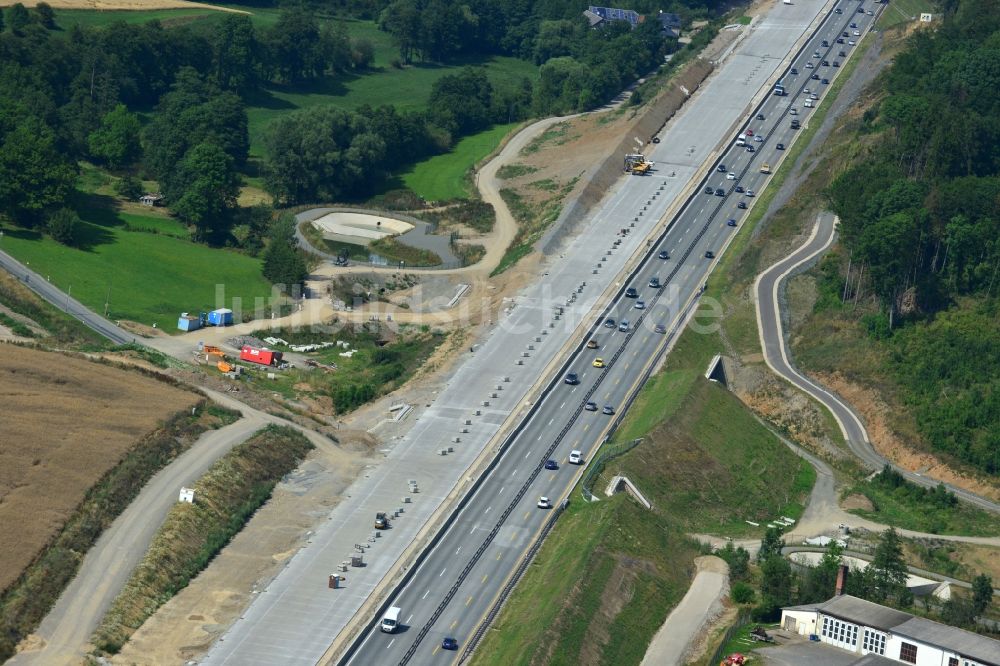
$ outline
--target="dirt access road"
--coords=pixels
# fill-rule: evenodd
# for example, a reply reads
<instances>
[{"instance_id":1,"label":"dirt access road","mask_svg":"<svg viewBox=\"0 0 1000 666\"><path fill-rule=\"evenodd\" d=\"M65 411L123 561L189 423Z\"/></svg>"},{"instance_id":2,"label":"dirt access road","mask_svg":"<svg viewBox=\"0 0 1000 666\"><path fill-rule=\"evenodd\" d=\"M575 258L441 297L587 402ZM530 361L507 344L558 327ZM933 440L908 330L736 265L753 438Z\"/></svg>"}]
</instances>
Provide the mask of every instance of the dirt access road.
<instances>
[{"instance_id":1,"label":"dirt access road","mask_svg":"<svg viewBox=\"0 0 1000 666\"><path fill-rule=\"evenodd\" d=\"M87 649L90 636L135 567L145 554L152 539L175 502L180 487L190 485L204 474L213 463L269 423L292 425L304 433L322 454L344 459L348 456L325 437L249 407L222 394L206 390L208 396L218 403L241 412L243 416L239 421L223 428L205 433L191 448L154 476L137 497L103 534L87 554L77 574L35 633L24 641L18 654L8 664L68 665L80 663Z\"/></svg>"},{"instance_id":2,"label":"dirt access road","mask_svg":"<svg viewBox=\"0 0 1000 666\"><path fill-rule=\"evenodd\" d=\"M245 14L250 12L225 7L184 0L44 0L55 9L97 10L108 11L134 11L172 9L210 9L224 12L241 13ZM35 7L40 0L20 0L20 3L28 7ZM19 0L0 0L0 7L14 5Z\"/></svg>"}]
</instances>

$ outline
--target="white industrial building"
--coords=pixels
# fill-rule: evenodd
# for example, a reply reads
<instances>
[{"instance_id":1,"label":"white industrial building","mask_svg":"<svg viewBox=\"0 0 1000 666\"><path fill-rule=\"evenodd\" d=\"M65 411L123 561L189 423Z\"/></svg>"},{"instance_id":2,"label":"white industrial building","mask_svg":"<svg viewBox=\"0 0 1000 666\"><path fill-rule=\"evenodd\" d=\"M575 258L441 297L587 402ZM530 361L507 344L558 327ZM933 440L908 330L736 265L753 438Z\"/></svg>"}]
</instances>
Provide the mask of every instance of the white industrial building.
<instances>
[{"instance_id":1,"label":"white industrial building","mask_svg":"<svg viewBox=\"0 0 1000 666\"><path fill-rule=\"evenodd\" d=\"M919 666L1000 666L1000 642L968 631L935 622L848 595L841 595L820 603L789 607L782 610L781 627L786 630L806 636L815 635L824 643L865 656L855 664L859 666L892 663L907 663Z\"/></svg>"}]
</instances>

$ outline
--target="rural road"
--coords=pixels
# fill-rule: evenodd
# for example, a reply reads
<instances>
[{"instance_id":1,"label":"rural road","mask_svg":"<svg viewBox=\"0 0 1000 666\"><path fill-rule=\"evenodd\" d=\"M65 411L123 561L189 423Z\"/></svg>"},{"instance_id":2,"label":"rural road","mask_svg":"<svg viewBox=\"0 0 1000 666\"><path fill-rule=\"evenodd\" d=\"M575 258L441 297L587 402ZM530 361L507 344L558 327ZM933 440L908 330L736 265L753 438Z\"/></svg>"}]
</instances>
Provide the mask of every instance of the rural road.
<instances>
[{"instance_id":1,"label":"rural road","mask_svg":"<svg viewBox=\"0 0 1000 666\"><path fill-rule=\"evenodd\" d=\"M193 446L153 477L136 498L100 537L84 558L79 571L35 632L45 643L41 650L19 653L8 664L43 664L47 666L79 663L92 633L133 570L145 554L153 537L175 502L180 488L193 483L217 460L232 448L266 425L266 420L251 414L225 427L204 433Z\"/></svg>"},{"instance_id":2,"label":"rural road","mask_svg":"<svg viewBox=\"0 0 1000 666\"><path fill-rule=\"evenodd\" d=\"M864 425L851 406L833 393L800 372L793 364L782 320L781 295L786 278L809 265L834 242L837 218L828 211L819 215L811 235L803 245L790 255L774 264L759 275L754 286L759 336L767 365L778 375L822 404L830 411L837 422L847 445L865 467L873 471L881 470L887 463L912 482L925 487L935 487L939 481L895 466L876 452L871 443ZM1000 514L1000 504L950 484L945 484L948 489L961 499L980 508Z\"/></svg>"},{"instance_id":3,"label":"rural road","mask_svg":"<svg viewBox=\"0 0 1000 666\"><path fill-rule=\"evenodd\" d=\"M703 556L695 559L697 572L688 591L657 632L648 647L640 666L673 666L685 663L684 656L695 639L701 636L711 617L722 610L721 601L728 590L728 567L723 559L713 556Z\"/></svg>"},{"instance_id":4,"label":"rural road","mask_svg":"<svg viewBox=\"0 0 1000 666\"><path fill-rule=\"evenodd\" d=\"M0 249L0 266L18 279L33 291L60 310L69 314L111 341L120 344L135 342L135 336L119 328L106 319L98 315L50 283L42 276Z\"/></svg>"},{"instance_id":5,"label":"rural road","mask_svg":"<svg viewBox=\"0 0 1000 666\"><path fill-rule=\"evenodd\" d=\"M211 465L237 445L271 422L299 429L317 448L334 446L331 441L319 434L292 423L249 407L223 394L203 388L204 393L218 404L242 412L242 419L225 427L204 433L194 445L152 478L128 507L101 536L85 557L77 574L34 634L45 641L41 649L17 654L8 664L36 664L48 666L79 663L93 631L146 552L156 532L175 503L180 487L191 485L204 474Z\"/></svg>"}]
</instances>

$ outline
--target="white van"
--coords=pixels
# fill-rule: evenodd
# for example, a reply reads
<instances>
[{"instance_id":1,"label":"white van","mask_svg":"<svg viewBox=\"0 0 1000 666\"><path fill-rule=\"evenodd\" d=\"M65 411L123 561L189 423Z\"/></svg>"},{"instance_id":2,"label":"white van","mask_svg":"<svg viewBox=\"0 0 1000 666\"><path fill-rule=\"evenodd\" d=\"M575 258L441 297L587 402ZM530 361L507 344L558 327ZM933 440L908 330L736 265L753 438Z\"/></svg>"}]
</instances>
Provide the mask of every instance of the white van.
<instances>
[{"instance_id":1,"label":"white van","mask_svg":"<svg viewBox=\"0 0 1000 666\"><path fill-rule=\"evenodd\" d=\"M813 100L809 99L808 99L803 102L803 106L807 108L813 108Z\"/></svg>"},{"instance_id":2,"label":"white van","mask_svg":"<svg viewBox=\"0 0 1000 666\"><path fill-rule=\"evenodd\" d=\"M397 607L390 607L383 617L380 626L380 631L387 633L393 633L398 629L400 622L401 608Z\"/></svg>"}]
</instances>

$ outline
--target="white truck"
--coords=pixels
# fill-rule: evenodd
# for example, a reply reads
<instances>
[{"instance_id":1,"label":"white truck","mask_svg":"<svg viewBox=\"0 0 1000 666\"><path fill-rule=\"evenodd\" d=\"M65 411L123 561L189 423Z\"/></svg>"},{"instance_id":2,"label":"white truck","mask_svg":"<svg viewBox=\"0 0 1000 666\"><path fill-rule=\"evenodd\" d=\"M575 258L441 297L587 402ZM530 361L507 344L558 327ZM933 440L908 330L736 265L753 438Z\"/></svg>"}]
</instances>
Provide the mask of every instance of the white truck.
<instances>
[{"instance_id":1,"label":"white truck","mask_svg":"<svg viewBox=\"0 0 1000 666\"><path fill-rule=\"evenodd\" d=\"M382 619L380 625L380 631L387 633L392 633L396 632L400 625L401 608L393 606L388 609Z\"/></svg>"}]
</instances>

